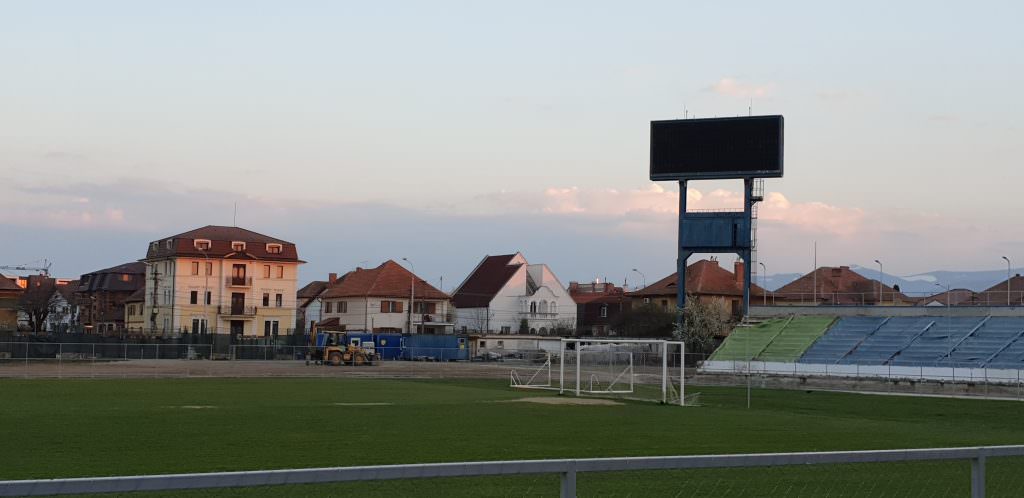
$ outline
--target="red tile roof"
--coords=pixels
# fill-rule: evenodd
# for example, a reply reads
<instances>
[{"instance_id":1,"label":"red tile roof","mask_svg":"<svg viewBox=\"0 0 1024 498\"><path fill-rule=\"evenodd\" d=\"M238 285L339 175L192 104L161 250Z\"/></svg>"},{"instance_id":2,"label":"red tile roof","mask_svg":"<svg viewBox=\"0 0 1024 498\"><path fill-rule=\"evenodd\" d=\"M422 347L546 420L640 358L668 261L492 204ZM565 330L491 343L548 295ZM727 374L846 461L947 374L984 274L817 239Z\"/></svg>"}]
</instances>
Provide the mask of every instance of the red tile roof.
<instances>
[{"instance_id":1,"label":"red tile roof","mask_svg":"<svg viewBox=\"0 0 1024 498\"><path fill-rule=\"evenodd\" d=\"M10 278L4 276L0 276L0 290L15 291L22 292L22 287L18 286L16 282Z\"/></svg>"},{"instance_id":2,"label":"red tile roof","mask_svg":"<svg viewBox=\"0 0 1024 498\"><path fill-rule=\"evenodd\" d=\"M878 299L878 280L869 279L852 270L847 265L839 267L821 267L778 289L772 293L777 301L801 301L810 300L815 298L837 304L852 304L875 303ZM897 300L910 303L914 300L901 293L897 293L891 286L883 285L881 290L887 303L892 296L896 296ZM815 291L815 282L818 287Z\"/></svg>"},{"instance_id":3,"label":"red tile roof","mask_svg":"<svg viewBox=\"0 0 1024 498\"><path fill-rule=\"evenodd\" d=\"M125 303L134 302L145 302L145 292L146 290L144 286L138 289L125 299Z\"/></svg>"},{"instance_id":4,"label":"red tile roof","mask_svg":"<svg viewBox=\"0 0 1024 498\"><path fill-rule=\"evenodd\" d=\"M445 300L451 297L435 288L422 279L415 276L404 267L392 260L388 260L376 268L370 269L357 269L342 276L321 295L325 298L352 297L384 297L409 298L413 278L415 278L415 299L430 299Z\"/></svg>"},{"instance_id":5,"label":"red tile roof","mask_svg":"<svg viewBox=\"0 0 1024 498\"><path fill-rule=\"evenodd\" d=\"M742 277L738 282L735 274L721 267L717 261L703 259L688 265L686 275L686 289L688 294L701 295L730 296L743 296ZM674 273L642 289L629 293L630 296L641 297L677 295L678 273ZM751 287L751 295L763 295L763 290L752 282Z\"/></svg>"},{"instance_id":6,"label":"red tile roof","mask_svg":"<svg viewBox=\"0 0 1024 498\"><path fill-rule=\"evenodd\" d=\"M113 267L88 273L82 275L76 286L76 290L83 293L104 291L115 292L132 292L141 286L145 287L145 278L146 264L141 262L130 262Z\"/></svg>"},{"instance_id":7,"label":"red tile roof","mask_svg":"<svg viewBox=\"0 0 1024 498\"><path fill-rule=\"evenodd\" d=\"M979 298L980 302L990 303L993 305L1006 304L1007 298L1007 280L1003 281L991 287L980 293ZM1019 305L1024 303L1024 276L1017 274L1009 279L1010 287L1010 303Z\"/></svg>"},{"instance_id":8,"label":"red tile roof","mask_svg":"<svg viewBox=\"0 0 1024 498\"><path fill-rule=\"evenodd\" d=\"M505 254L507 255L485 256L475 269L456 291L453 297L453 303L456 308L479 308L489 306L490 302L522 265L518 264L509 264L517 254Z\"/></svg>"},{"instance_id":9,"label":"red tile roof","mask_svg":"<svg viewBox=\"0 0 1024 498\"><path fill-rule=\"evenodd\" d=\"M597 284L570 282L568 291L570 295L577 304L598 303L618 303L623 301L624 292L621 287L616 287L610 283Z\"/></svg>"},{"instance_id":10,"label":"red tile roof","mask_svg":"<svg viewBox=\"0 0 1024 498\"><path fill-rule=\"evenodd\" d=\"M241 228L211 225L161 239L150 243L146 258L148 260L177 256L194 257L201 258L205 256L219 258L301 262L298 258L295 244ZM196 249L194 240L211 240L211 248L205 251ZM279 244L283 247L280 253L269 253L266 248L266 244ZM232 247L232 242L246 242L245 251L236 252Z\"/></svg>"}]
</instances>

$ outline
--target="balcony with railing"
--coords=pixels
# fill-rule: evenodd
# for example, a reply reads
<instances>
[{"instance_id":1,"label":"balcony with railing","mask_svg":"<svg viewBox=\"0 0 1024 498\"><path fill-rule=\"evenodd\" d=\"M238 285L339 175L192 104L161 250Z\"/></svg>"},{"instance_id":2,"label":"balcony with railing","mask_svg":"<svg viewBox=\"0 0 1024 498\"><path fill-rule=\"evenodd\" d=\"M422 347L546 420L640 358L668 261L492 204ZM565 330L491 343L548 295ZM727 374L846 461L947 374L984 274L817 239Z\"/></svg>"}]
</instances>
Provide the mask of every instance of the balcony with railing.
<instances>
[{"instance_id":1,"label":"balcony with railing","mask_svg":"<svg viewBox=\"0 0 1024 498\"><path fill-rule=\"evenodd\" d=\"M255 317L257 310L257 306L246 306L234 305L226 306L222 305L218 307L218 314L226 317L243 318L251 318Z\"/></svg>"},{"instance_id":2,"label":"balcony with railing","mask_svg":"<svg viewBox=\"0 0 1024 498\"><path fill-rule=\"evenodd\" d=\"M225 278L225 286L232 287L245 287L247 288L252 286L252 277L247 277L229 276Z\"/></svg>"}]
</instances>

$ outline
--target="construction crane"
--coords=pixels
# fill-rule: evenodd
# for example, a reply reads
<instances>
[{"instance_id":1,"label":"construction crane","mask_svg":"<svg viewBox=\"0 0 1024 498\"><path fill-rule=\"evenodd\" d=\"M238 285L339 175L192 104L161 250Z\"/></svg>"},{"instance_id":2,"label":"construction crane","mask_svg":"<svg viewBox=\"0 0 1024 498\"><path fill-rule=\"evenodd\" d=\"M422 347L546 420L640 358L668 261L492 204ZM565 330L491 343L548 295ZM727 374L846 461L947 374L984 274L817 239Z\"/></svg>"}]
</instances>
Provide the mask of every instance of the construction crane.
<instances>
[{"instance_id":1,"label":"construction crane","mask_svg":"<svg viewBox=\"0 0 1024 498\"><path fill-rule=\"evenodd\" d=\"M52 263L45 259L44 259L41 266L37 267L22 265L0 265L0 270L30 271L36 271L46 276L49 276L49 271Z\"/></svg>"}]
</instances>

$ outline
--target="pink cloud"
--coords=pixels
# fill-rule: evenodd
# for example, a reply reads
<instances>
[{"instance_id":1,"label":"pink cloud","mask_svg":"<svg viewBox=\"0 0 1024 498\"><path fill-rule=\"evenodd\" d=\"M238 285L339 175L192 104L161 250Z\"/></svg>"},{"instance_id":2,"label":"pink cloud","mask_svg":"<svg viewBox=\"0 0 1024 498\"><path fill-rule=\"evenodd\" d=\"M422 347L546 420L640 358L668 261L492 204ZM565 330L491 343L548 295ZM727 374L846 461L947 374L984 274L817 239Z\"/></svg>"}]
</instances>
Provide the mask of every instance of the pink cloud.
<instances>
[{"instance_id":1,"label":"pink cloud","mask_svg":"<svg viewBox=\"0 0 1024 498\"><path fill-rule=\"evenodd\" d=\"M760 85L756 85L742 82L732 77L723 77L709 87L707 89L717 94L730 97L745 98L758 98L767 96L774 88L774 84Z\"/></svg>"}]
</instances>

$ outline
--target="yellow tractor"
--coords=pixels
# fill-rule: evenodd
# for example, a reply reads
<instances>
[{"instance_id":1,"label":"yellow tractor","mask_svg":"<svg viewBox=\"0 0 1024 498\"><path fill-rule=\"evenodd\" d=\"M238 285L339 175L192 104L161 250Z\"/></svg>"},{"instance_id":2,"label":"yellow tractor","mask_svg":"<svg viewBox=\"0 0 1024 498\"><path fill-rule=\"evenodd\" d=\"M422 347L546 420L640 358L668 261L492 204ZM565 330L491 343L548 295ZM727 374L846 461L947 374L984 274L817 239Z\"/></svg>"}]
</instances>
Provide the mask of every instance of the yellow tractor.
<instances>
[{"instance_id":1,"label":"yellow tractor","mask_svg":"<svg viewBox=\"0 0 1024 498\"><path fill-rule=\"evenodd\" d=\"M320 332L314 335L316 341L311 358L317 364L332 365L336 366L345 365L361 366L366 365L372 365L379 359L373 342L361 341L357 337L347 341L344 333L334 332Z\"/></svg>"}]
</instances>

